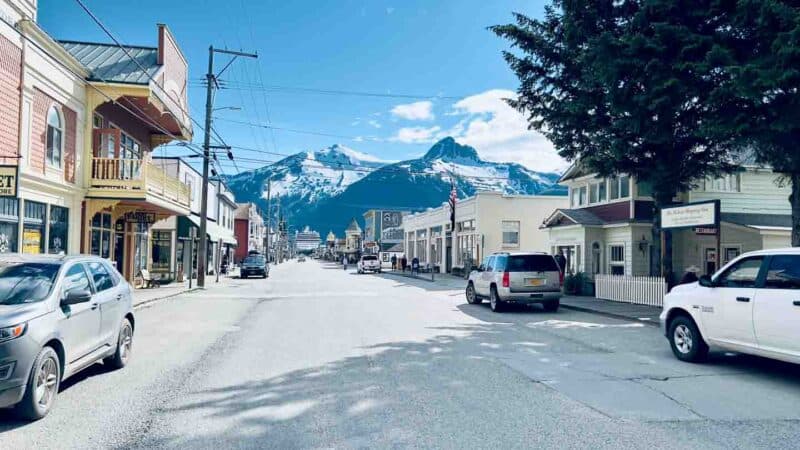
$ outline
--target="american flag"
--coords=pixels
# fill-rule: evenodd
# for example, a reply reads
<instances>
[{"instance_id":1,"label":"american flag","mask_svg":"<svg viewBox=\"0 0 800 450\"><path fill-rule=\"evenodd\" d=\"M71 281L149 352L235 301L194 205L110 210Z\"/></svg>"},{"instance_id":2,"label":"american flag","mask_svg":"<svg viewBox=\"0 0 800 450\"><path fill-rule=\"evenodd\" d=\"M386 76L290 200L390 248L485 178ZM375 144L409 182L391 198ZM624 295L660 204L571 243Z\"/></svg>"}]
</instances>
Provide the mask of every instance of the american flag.
<instances>
[{"instance_id":1,"label":"american flag","mask_svg":"<svg viewBox=\"0 0 800 450\"><path fill-rule=\"evenodd\" d=\"M451 180L451 190L449 200L450 210L450 214L451 230L455 230L455 210L457 199L457 190L454 182Z\"/></svg>"}]
</instances>

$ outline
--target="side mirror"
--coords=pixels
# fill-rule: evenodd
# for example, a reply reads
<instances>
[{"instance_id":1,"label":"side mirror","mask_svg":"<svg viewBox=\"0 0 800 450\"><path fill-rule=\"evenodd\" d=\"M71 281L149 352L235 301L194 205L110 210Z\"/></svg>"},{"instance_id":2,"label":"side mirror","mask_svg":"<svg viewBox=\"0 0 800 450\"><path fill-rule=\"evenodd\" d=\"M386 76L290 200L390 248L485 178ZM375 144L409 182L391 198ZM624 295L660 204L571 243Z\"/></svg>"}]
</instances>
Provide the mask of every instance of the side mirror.
<instances>
[{"instance_id":1,"label":"side mirror","mask_svg":"<svg viewBox=\"0 0 800 450\"><path fill-rule=\"evenodd\" d=\"M710 276L708 275L702 275L699 279L698 281L700 286L711 288L715 287L714 283Z\"/></svg>"},{"instance_id":2,"label":"side mirror","mask_svg":"<svg viewBox=\"0 0 800 450\"><path fill-rule=\"evenodd\" d=\"M479 272L484 272L485 270L485 268L482 264L475 269Z\"/></svg>"},{"instance_id":3,"label":"side mirror","mask_svg":"<svg viewBox=\"0 0 800 450\"><path fill-rule=\"evenodd\" d=\"M61 304L62 306L78 304L87 302L91 300L92 295L90 291L85 289L74 289L67 292L66 296L62 299Z\"/></svg>"}]
</instances>

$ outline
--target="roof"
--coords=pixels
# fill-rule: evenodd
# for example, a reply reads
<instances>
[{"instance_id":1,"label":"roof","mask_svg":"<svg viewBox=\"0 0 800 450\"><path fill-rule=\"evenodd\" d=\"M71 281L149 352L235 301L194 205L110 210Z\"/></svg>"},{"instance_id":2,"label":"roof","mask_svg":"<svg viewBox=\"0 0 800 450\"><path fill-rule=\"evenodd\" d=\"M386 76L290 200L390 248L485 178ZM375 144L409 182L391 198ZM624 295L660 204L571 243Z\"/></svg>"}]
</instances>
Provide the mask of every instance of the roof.
<instances>
[{"instance_id":1,"label":"roof","mask_svg":"<svg viewBox=\"0 0 800 450\"><path fill-rule=\"evenodd\" d=\"M123 83L127 84L148 85L161 67L158 63L158 49L153 47L129 46L118 46L114 44L97 43L70 41L59 41L64 48L84 66L91 72L87 80L93 81Z\"/></svg>"},{"instance_id":2,"label":"roof","mask_svg":"<svg viewBox=\"0 0 800 450\"><path fill-rule=\"evenodd\" d=\"M386 250L384 251L386 252L404 253L404 243L401 242L394 245Z\"/></svg>"},{"instance_id":3,"label":"roof","mask_svg":"<svg viewBox=\"0 0 800 450\"><path fill-rule=\"evenodd\" d=\"M360 232L361 230L360 226L359 226L357 221L356 218L352 218L352 219L346 230L347 231L356 231Z\"/></svg>"},{"instance_id":4,"label":"roof","mask_svg":"<svg viewBox=\"0 0 800 450\"><path fill-rule=\"evenodd\" d=\"M576 224L585 225L602 225L608 223L591 212L584 209L557 209L545 222L545 226L551 223L555 217L559 215L568 219Z\"/></svg>"},{"instance_id":5,"label":"roof","mask_svg":"<svg viewBox=\"0 0 800 450\"><path fill-rule=\"evenodd\" d=\"M721 213L721 221L736 224L751 227L760 227L789 228L792 228L791 215L761 214L739 213Z\"/></svg>"}]
</instances>

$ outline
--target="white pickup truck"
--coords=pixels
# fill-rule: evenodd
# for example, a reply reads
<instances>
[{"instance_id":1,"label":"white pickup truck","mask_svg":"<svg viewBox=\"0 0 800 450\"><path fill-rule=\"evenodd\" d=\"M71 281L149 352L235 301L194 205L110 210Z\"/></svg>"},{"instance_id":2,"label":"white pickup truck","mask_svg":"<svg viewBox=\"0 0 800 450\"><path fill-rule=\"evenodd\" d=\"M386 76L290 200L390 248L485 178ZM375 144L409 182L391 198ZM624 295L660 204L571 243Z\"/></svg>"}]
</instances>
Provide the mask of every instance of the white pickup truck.
<instances>
[{"instance_id":1,"label":"white pickup truck","mask_svg":"<svg viewBox=\"0 0 800 450\"><path fill-rule=\"evenodd\" d=\"M376 255L363 255L360 259L357 264L357 271L360 275L368 271L376 273L381 273L381 263L379 259Z\"/></svg>"}]
</instances>

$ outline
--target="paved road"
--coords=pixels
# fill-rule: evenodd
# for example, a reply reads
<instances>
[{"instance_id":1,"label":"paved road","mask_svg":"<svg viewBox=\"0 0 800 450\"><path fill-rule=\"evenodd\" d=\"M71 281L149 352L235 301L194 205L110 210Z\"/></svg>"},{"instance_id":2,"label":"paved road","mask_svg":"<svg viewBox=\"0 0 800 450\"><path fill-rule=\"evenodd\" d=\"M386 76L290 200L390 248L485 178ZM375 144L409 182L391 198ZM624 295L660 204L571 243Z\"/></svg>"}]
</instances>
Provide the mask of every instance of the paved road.
<instances>
[{"instance_id":1,"label":"paved road","mask_svg":"<svg viewBox=\"0 0 800 450\"><path fill-rule=\"evenodd\" d=\"M139 312L134 362L122 372L105 373L100 365L66 385L52 414L43 421L25 425L0 415L0 448L23 448L343 448L364 447L471 448L792 448L800 445L800 369L796 366L736 355L717 355L706 365L683 364L675 360L656 328L573 311L548 312L520 309L499 315L491 313L486 305L466 305L459 290L434 290L430 283L383 275L356 275L337 266L310 262L278 265L269 280L243 280L226 289L194 293L155 304Z\"/></svg>"}]
</instances>

